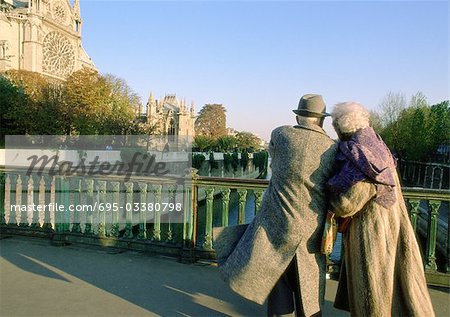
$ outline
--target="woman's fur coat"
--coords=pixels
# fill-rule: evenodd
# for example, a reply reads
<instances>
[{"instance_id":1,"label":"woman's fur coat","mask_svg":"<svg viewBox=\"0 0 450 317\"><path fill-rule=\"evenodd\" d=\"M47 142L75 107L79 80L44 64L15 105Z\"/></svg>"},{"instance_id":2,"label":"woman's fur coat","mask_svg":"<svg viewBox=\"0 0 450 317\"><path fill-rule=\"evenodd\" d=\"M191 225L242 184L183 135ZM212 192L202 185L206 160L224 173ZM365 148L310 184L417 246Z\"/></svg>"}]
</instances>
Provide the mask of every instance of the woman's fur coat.
<instances>
[{"instance_id":1,"label":"woman's fur coat","mask_svg":"<svg viewBox=\"0 0 450 317\"><path fill-rule=\"evenodd\" d=\"M361 181L351 187L347 192L332 200L333 209L338 216L345 217L353 217L351 223L344 236L344 261L335 302L337 308L349 310L353 316L422 316L430 317L434 314L425 278L422 259L413 229L410 222L395 169L392 170L396 184L393 188L396 195L396 201L392 207L384 208L375 201L377 194L377 184L365 181Z\"/></svg>"}]
</instances>

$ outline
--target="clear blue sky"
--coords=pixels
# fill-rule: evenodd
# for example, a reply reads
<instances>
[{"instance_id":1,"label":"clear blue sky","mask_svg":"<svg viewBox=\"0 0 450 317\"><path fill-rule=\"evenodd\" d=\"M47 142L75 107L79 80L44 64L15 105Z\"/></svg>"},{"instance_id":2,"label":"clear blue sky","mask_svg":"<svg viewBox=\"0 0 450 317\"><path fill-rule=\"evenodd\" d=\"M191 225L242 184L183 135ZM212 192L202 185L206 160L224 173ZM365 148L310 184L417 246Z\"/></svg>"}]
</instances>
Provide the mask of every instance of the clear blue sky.
<instances>
[{"instance_id":1,"label":"clear blue sky","mask_svg":"<svg viewBox=\"0 0 450 317\"><path fill-rule=\"evenodd\" d=\"M197 111L206 103L223 103L227 110L227 125L240 131L251 131L268 140L272 129L280 125L296 123L292 110L296 108L300 95L307 93L321 93L330 110L336 102L355 100L375 110L388 91L403 92L408 98L419 90L425 94L431 104L449 99L449 1L315 1L232 1L107 1L81 0L83 24L83 46L102 73L111 73L124 79L142 98L145 105L151 90L157 99L168 93L176 93L178 97L195 102ZM327 118L326 131L333 131Z\"/></svg>"}]
</instances>

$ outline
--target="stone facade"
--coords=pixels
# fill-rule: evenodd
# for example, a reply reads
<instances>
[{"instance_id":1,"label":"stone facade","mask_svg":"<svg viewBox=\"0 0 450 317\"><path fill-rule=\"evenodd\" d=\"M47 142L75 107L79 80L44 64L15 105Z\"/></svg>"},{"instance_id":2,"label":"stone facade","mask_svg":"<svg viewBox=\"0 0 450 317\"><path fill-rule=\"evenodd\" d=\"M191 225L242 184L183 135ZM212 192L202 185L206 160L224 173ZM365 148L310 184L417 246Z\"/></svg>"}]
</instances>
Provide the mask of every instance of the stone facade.
<instances>
[{"instance_id":1,"label":"stone facade","mask_svg":"<svg viewBox=\"0 0 450 317\"><path fill-rule=\"evenodd\" d=\"M85 67L96 69L94 64L81 45L82 23L79 0L74 0L73 7L68 0L0 0L0 72L12 69L21 69L36 72L57 79L64 79L73 72Z\"/></svg>"},{"instance_id":2,"label":"stone facade","mask_svg":"<svg viewBox=\"0 0 450 317\"><path fill-rule=\"evenodd\" d=\"M179 101L176 95L167 95L161 100L155 100L152 92L146 105L146 116L149 123L156 126L155 134L160 135L165 135L184 136L191 137L195 136L195 131L194 127L195 119L195 107L193 103L188 107L185 100Z\"/></svg>"}]
</instances>

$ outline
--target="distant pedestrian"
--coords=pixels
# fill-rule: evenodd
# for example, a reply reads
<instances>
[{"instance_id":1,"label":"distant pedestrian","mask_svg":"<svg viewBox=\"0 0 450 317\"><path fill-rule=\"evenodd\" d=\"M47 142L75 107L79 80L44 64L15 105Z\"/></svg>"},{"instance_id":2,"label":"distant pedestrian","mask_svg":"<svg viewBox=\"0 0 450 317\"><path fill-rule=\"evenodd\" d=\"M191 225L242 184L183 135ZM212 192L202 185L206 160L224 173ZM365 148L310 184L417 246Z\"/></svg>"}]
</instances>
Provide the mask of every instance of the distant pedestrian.
<instances>
[{"instance_id":1,"label":"distant pedestrian","mask_svg":"<svg viewBox=\"0 0 450 317\"><path fill-rule=\"evenodd\" d=\"M332 194L331 204L336 215L351 220L344 235L344 256L335 304L337 308L350 311L352 316L419 316L430 317L434 314L425 279L421 255L409 217L396 171L396 162L384 142L369 125L369 112L360 104L350 102L336 105L332 113L333 123L340 140L337 158L339 171L328 183Z\"/></svg>"},{"instance_id":2,"label":"distant pedestrian","mask_svg":"<svg viewBox=\"0 0 450 317\"><path fill-rule=\"evenodd\" d=\"M298 125L277 127L272 133L269 149L271 158L272 176L268 187L264 195L259 212L243 234L236 247L225 261L219 268L222 274L232 289L242 296L261 305L268 298L268 316L285 316L294 314L301 316L320 315L323 306L325 287L326 259L320 252L322 233L328 206L328 198L326 194L326 183L333 174L333 166L336 149L336 144L322 128L327 112L321 95L305 95L300 100L298 108L294 110Z\"/></svg>"}]
</instances>

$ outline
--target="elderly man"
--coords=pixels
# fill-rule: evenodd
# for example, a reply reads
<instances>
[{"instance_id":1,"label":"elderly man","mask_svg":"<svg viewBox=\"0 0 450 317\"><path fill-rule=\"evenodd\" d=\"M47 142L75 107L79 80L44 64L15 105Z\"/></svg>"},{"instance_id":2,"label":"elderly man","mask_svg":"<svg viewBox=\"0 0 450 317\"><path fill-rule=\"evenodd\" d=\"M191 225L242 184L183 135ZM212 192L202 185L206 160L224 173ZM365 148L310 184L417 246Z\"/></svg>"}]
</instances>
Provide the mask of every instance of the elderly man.
<instances>
[{"instance_id":1,"label":"elderly man","mask_svg":"<svg viewBox=\"0 0 450 317\"><path fill-rule=\"evenodd\" d=\"M224 278L233 290L242 296L262 305L268 298L268 316L292 315L305 316L320 315L324 299L325 283L325 256L320 253L321 239L328 206L325 184L332 175L337 144L322 129L324 119L328 115L322 96L310 94L301 97L297 109L293 110L297 117L297 126L284 126L277 128L272 132L269 150L272 160L272 177L263 198L260 211L245 231L234 250L219 268Z\"/></svg>"}]
</instances>

